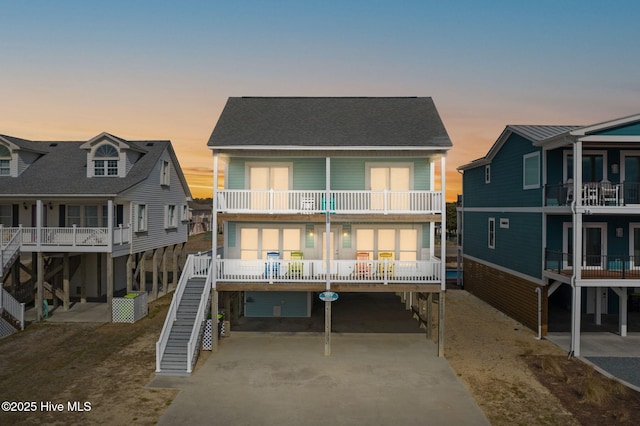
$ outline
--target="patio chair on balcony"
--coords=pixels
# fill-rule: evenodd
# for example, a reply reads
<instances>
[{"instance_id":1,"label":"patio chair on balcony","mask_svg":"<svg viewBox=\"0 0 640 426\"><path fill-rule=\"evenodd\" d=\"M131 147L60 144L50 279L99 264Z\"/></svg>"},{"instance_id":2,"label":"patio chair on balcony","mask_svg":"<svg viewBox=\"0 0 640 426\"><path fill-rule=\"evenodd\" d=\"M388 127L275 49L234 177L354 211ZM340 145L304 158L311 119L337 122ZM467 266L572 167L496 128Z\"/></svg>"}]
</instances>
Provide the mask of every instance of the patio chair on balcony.
<instances>
[{"instance_id":1,"label":"patio chair on balcony","mask_svg":"<svg viewBox=\"0 0 640 426\"><path fill-rule=\"evenodd\" d=\"M265 278L271 278L279 276L280 262L278 261L280 257L279 252L267 252L267 261L265 264Z\"/></svg>"},{"instance_id":2,"label":"patio chair on balcony","mask_svg":"<svg viewBox=\"0 0 640 426\"><path fill-rule=\"evenodd\" d=\"M357 278L361 279L370 278L370 273L369 252L356 252L356 268L355 270Z\"/></svg>"},{"instance_id":3,"label":"patio chair on balcony","mask_svg":"<svg viewBox=\"0 0 640 426\"><path fill-rule=\"evenodd\" d=\"M298 251L294 252L291 252L291 259L290 257L291 262L289 263L287 275L291 278L300 278L303 276L303 272L304 266L302 261L303 259L303 253Z\"/></svg>"},{"instance_id":4,"label":"patio chair on balcony","mask_svg":"<svg viewBox=\"0 0 640 426\"><path fill-rule=\"evenodd\" d=\"M380 261L379 265L378 272L380 276L393 277L394 273L393 252L380 252L378 256Z\"/></svg>"}]
</instances>

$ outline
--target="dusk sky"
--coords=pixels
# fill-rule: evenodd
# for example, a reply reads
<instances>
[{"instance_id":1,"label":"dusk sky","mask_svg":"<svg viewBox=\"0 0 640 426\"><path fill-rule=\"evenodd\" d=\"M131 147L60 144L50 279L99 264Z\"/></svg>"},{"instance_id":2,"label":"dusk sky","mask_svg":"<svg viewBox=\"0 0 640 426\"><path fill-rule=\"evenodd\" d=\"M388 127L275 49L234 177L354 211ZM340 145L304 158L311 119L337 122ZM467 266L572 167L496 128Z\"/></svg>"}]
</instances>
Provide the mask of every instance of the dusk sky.
<instances>
[{"instance_id":1,"label":"dusk sky","mask_svg":"<svg viewBox=\"0 0 640 426\"><path fill-rule=\"evenodd\" d=\"M0 0L0 134L35 140L86 140L104 131L129 139L171 139L194 197L211 197L212 155L205 145L229 96L432 96L454 145L447 158L447 199L452 202L460 191L460 176L455 168L485 154L507 124L540 124L587 125L640 112L640 1L577 1L549 0L527 1L240 1L18 1Z\"/></svg>"}]
</instances>

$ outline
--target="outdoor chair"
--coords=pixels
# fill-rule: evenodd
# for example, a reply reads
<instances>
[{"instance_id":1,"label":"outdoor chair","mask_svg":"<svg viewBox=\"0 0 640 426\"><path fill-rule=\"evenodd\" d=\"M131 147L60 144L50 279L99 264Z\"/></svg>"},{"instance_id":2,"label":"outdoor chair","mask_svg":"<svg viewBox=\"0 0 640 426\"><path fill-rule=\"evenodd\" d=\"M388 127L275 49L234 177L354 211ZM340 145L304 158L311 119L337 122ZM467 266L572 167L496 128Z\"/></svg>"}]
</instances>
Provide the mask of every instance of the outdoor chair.
<instances>
[{"instance_id":1,"label":"outdoor chair","mask_svg":"<svg viewBox=\"0 0 640 426\"><path fill-rule=\"evenodd\" d=\"M394 273L393 252L380 252L378 256L380 261L379 265L378 272L380 276L393 277Z\"/></svg>"},{"instance_id":2,"label":"outdoor chair","mask_svg":"<svg viewBox=\"0 0 640 426\"><path fill-rule=\"evenodd\" d=\"M355 270L357 277L361 279L370 277L370 272L369 253L365 252L357 252L356 255L356 270Z\"/></svg>"},{"instance_id":3,"label":"outdoor chair","mask_svg":"<svg viewBox=\"0 0 640 426\"><path fill-rule=\"evenodd\" d=\"M294 251L296 252L291 252L290 262L288 268L288 276L294 278L302 278L304 271L304 266L302 261L303 259L303 253L299 251Z\"/></svg>"}]
</instances>

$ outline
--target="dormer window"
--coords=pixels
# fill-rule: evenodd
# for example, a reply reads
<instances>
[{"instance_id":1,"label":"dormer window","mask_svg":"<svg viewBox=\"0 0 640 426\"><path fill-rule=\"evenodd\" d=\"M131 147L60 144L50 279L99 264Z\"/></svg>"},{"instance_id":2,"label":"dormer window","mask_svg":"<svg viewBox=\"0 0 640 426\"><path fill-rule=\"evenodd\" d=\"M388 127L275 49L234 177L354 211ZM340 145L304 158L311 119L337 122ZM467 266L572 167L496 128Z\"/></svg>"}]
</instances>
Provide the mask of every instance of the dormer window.
<instances>
[{"instance_id":1,"label":"dormer window","mask_svg":"<svg viewBox=\"0 0 640 426\"><path fill-rule=\"evenodd\" d=\"M0 145L0 176L10 176L10 171L11 153L7 147L3 145Z\"/></svg>"},{"instance_id":2,"label":"dormer window","mask_svg":"<svg viewBox=\"0 0 640 426\"><path fill-rule=\"evenodd\" d=\"M96 148L94 155L94 176L119 176L118 170L119 156L118 150L111 144L102 144Z\"/></svg>"}]
</instances>

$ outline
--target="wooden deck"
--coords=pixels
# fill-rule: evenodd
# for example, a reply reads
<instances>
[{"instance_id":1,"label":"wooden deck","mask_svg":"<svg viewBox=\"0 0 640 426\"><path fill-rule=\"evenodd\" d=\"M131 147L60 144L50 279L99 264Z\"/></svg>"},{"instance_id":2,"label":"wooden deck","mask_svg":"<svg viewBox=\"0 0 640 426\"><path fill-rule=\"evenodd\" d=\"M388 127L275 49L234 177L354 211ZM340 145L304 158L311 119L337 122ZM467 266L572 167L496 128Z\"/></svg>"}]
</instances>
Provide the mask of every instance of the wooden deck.
<instances>
[{"instance_id":1,"label":"wooden deck","mask_svg":"<svg viewBox=\"0 0 640 426\"><path fill-rule=\"evenodd\" d=\"M626 270L616 270L594 269L583 269L581 272L582 279L631 279L636 280L640 279L640 269ZM558 273L564 276L570 277L574 274L572 269L564 269L559 271L555 269L548 269L546 271Z\"/></svg>"}]
</instances>

